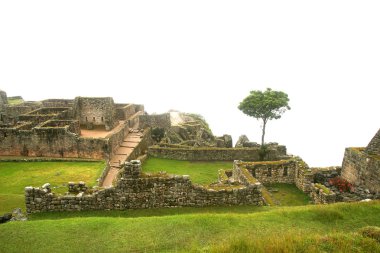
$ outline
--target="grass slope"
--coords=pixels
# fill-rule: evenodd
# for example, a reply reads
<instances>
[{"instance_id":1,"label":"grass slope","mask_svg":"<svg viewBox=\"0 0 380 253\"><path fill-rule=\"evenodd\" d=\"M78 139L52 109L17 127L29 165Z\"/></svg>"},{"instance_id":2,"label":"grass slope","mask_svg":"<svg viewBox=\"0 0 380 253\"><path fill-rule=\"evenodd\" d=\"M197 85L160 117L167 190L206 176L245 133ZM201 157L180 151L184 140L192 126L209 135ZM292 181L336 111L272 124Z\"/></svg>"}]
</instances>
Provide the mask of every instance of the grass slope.
<instances>
[{"instance_id":1,"label":"grass slope","mask_svg":"<svg viewBox=\"0 0 380 253\"><path fill-rule=\"evenodd\" d=\"M128 217L129 211L121 212L107 212L111 217L97 217L98 212L93 212L94 217L75 217L55 220L43 219L26 222L17 222L7 223L0 226L0 252L190 252L341 252L380 252L380 245L375 239L365 238L355 231L368 225L380 226L380 201L367 203L341 203L332 205L316 206L312 205L295 207L257 208L263 212L250 212L244 207L247 212L234 212L240 207L233 207L230 211L226 206L224 212L210 212L211 208L199 208L197 213L191 213L194 208L182 208L182 213L174 215L146 216L146 210L137 210L131 211L136 217ZM36 217L43 218L44 213ZM159 210L150 210L152 213ZM190 209L190 214L185 211ZM138 212L142 212L140 218ZM173 211L169 209L168 214Z\"/></svg>"},{"instance_id":2,"label":"grass slope","mask_svg":"<svg viewBox=\"0 0 380 253\"><path fill-rule=\"evenodd\" d=\"M192 182L200 184L209 184L217 181L218 177L218 169L232 169L233 163L231 162L219 161L213 162L191 161L182 161L166 159L156 158L149 158L143 165L143 172L156 172L165 171L170 174L185 175L189 175Z\"/></svg>"},{"instance_id":3,"label":"grass slope","mask_svg":"<svg viewBox=\"0 0 380 253\"><path fill-rule=\"evenodd\" d=\"M49 182L54 187L58 187L53 191L62 193L67 191L67 187L65 185L70 181L85 181L89 186L96 185L96 180L100 175L105 166L104 162L0 162L0 214L12 211L15 207L20 207L24 208L24 188L27 186L41 186L45 183Z\"/></svg>"}]
</instances>

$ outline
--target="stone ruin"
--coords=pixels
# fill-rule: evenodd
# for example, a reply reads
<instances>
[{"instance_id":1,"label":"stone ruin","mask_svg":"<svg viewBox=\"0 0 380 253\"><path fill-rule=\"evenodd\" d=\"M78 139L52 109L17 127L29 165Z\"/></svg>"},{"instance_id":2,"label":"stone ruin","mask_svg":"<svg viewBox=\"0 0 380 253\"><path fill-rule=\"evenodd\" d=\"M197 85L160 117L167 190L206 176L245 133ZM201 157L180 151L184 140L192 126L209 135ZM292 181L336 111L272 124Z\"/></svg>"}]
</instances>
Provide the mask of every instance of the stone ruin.
<instances>
[{"instance_id":1,"label":"stone ruin","mask_svg":"<svg viewBox=\"0 0 380 253\"><path fill-rule=\"evenodd\" d=\"M250 204L259 205L266 204L261 192L262 187L261 183L285 183L294 184L305 193L309 193L314 203L330 203L342 201L357 201L367 199L380 199L380 129L366 148L347 148L342 167L311 168L299 158L287 155L285 146L272 143L268 145L267 161L257 162L260 158L260 145L251 141L245 136L241 136L233 149L231 136L227 135L220 137L213 136L204 120L193 115L181 116L182 122L171 113L156 115L146 115L143 105L127 104L115 104L112 98L96 98L78 97L73 100L61 99L50 99L37 102L25 102L15 105L9 105L6 93L0 90L0 155L105 159L110 161L111 157L118 157L117 151L129 133L140 132L139 128L165 128L164 141L158 145L149 147L150 143L146 135L138 135L132 137L144 138L143 144L136 146L128 158L132 159L148 151L149 156L186 160L235 160L232 170L219 170L219 183L208 186L200 186L192 184L188 176L176 176L163 173L153 174L141 173L141 162L135 161L131 163L119 160L116 167L122 167L112 185L105 189L90 189L82 182L68 184L68 194L62 196L52 193L49 183L40 188L26 187L25 192L28 213L47 211L100 210L189 206L230 205ZM336 177L340 177L355 186L355 191L344 193L338 191L329 182ZM104 135L100 137L83 136L84 131L103 131ZM109 162L106 172L112 167Z\"/></svg>"},{"instance_id":2,"label":"stone ruin","mask_svg":"<svg viewBox=\"0 0 380 253\"><path fill-rule=\"evenodd\" d=\"M20 104L13 105L7 104L6 92L0 92L1 97L0 102L0 113L1 117L0 126L0 155L15 156L50 157L75 158L109 159L130 129L138 126L138 116L144 114L144 108L142 105L130 104L116 104L111 97L100 98L78 97L73 100L65 99L50 99L37 102L24 102ZM92 132L87 132L90 136L82 134L87 130L94 130L103 133L103 136L91 136Z\"/></svg>"},{"instance_id":3,"label":"stone ruin","mask_svg":"<svg viewBox=\"0 0 380 253\"><path fill-rule=\"evenodd\" d=\"M115 186L104 189L94 190L89 194L87 187L82 183L69 185L70 189L77 187L77 191L72 191L65 195L59 195L52 193L48 183L41 188L25 187L25 197L27 212L31 213L51 211L71 211L94 210L120 210L144 208L181 207L189 206L194 207L198 207L222 205L240 205L244 204L263 205L261 190L262 185L249 174L239 173L235 173L235 180L240 183L233 185L221 183L217 186L202 186L193 184L188 176L184 176L170 175L165 173L149 174L141 172L141 163L137 160L124 163L119 173Z\"/></svg>"}]
</instances>

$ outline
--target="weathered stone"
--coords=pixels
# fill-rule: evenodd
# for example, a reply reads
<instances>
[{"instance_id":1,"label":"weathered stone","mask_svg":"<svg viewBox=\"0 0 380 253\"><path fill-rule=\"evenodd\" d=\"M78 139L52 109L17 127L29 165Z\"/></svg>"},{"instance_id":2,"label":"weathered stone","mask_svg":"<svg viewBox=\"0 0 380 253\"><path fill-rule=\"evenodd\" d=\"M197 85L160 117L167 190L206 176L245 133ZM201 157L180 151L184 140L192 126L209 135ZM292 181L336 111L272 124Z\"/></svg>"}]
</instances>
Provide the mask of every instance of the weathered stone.
<instances>
[{"instance_id":1,"label":"weathered stone","mask_svg":"<svg viewBox=\"0 0 380 253\"><path fill-rule=\"evenodd\" d=\"M235 148L241 148L243 147L243 143L249 142L249 140L247 136L245 135L241 135L238 139L235 145Z\"/></svg>"}]
</instances>

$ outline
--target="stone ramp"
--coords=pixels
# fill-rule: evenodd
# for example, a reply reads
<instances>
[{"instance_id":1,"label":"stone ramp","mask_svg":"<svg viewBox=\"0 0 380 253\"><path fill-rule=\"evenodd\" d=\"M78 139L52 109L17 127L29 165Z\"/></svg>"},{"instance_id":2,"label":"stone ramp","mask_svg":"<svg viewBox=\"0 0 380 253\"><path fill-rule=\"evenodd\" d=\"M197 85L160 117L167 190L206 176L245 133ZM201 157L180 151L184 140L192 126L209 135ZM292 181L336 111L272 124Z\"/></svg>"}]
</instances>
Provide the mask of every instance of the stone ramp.
<instances>
[{"instance_id":1,"label":"stone ramp","mask_svg":"<svg viewBox=\"0 0 380 253\"><path fill-rule=\"evenodd\" d=\"M128 134L120 145L116 150L115 153L110 160L110 169L101 186L104 187L110 187L115 179L120 168L120 164L124 163L128 159L130 155L133 151L136 146L140 143L142 135L143 134L139 132L135 132L136 130L132 131L134 132Z\"/></svg>"}]
</instances>

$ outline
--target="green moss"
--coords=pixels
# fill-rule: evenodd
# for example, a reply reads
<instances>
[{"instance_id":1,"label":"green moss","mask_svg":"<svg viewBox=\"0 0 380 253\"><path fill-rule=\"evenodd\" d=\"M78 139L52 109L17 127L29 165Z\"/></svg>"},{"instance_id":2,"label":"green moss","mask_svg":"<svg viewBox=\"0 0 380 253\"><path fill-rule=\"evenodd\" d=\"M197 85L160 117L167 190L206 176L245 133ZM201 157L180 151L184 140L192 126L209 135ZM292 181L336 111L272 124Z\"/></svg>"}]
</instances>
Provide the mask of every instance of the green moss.
<instances>
[{"instance_id":1,"label":"green moss","mask_svg":"<svg viewBox=\"0 0 380 253\"><path fill-rule=\"evenodd\" d=\"M328 195L333 193L330 189L323 185L318 183L314 184L315 187L319 189L322 189L323 193L328 194Z\"/></svg>"},{"instance_id":2,"label":"green moss","mask_svg":"<svg viewBox=\"0 0 380 253\"><path fill-rule=\"evenodd\" d=\"M23 103L25 101L20 97L8 97L8 104L12 106L14 105L18 105Z\"/></svg>"}]
</instances>

